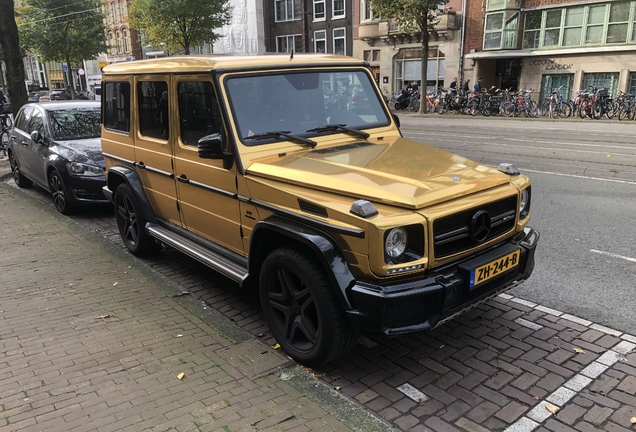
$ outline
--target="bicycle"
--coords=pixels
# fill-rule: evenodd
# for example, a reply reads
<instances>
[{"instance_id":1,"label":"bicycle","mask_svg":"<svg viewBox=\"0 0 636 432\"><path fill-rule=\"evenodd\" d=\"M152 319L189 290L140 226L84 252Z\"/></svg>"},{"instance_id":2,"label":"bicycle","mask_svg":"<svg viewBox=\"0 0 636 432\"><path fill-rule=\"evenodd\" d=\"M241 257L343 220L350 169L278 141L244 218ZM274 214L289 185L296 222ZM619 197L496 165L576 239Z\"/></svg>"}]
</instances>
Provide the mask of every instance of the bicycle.
<instances>
[{"instance_id":1,"label":"bicycle","mask_svg":"<svg viewBox=\"0 0 636 432\"><path fill-rule=\"evenodd\" d=\"M13 125L11 117L6 113L2 113L0 116L0 153L7 157L7 151L10 138L10 134L9 133Z\"/></svg>"},{"instance_id":2,"label":"bicycle","mask_svg":"<svg viewBox=\"0 0 636 432\"><path fill-rule=\"evenodd\" d=\"M548 112L550 118L554 118L558 117L565 118L569 117L572 113L571 106L567 103L563 103L563 97L561 94L562 85L558 88L553 89L549 97Z\"/></svg>"},{"instance_id":3,"label":"bicycle","mask_svg":"<svg viewBox=\"0 0 636 432\"><path fill-rule=\"evenodd\" d=\"M501 105L501 110L504 116L509 117L525 114L529 117L535 118L539 116L539 111L538 104L532 100L530 94L535 90L531 89L527 90L523 89L515 94L510 95L515 97L512 100L506 101Z\"/></svg>"}]
</instances>

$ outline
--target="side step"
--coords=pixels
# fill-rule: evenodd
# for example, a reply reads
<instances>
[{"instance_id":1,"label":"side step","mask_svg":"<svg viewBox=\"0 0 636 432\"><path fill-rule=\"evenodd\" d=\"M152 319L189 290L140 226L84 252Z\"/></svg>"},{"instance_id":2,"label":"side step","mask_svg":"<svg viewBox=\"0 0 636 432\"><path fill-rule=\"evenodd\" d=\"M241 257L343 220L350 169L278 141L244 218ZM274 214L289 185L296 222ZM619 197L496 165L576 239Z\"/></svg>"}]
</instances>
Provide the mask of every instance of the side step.
<instances>
[{"instance_id":1,"label":"side step","mask_svg":"<svg viewBox=\"0 0 636 432\"><path fill-rule=\"evenodd\" d=\"M248 274L247 267L205 247L181 235L159 225L150 223L146 225L146 230L149 235L197 260L242 285Z\"/></svg>"}]
</instances>

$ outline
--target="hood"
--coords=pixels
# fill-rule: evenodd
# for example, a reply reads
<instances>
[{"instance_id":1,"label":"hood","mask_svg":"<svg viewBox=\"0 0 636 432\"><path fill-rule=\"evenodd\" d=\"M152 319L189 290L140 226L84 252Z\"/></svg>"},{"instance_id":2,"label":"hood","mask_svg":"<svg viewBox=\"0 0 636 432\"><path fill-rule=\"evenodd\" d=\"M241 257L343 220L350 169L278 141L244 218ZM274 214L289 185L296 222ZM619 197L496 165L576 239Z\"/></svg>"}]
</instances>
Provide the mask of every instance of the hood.
<instances>
[{"instance_id":1,"label":"hood","mask_svg":"<svg viewBox=\"0 0 636 432\"><path fill-rule=\"evenodd\" d=\"M62 141L60 140L54 142L57 147L57 152L63 157L72 162L93 163L100 167L105 168L104 159L102 153L101 138L96 138Z\"/></svg>"},{"instance_id":2,"label":"hood","mask_svg":"<svg viewBox=\"0 0 636 432\"><path fill-rule=\"evenodd\" d=\"M246 168L246 174L350 196L356 199L364 199L414 209L422 208L509 183L510 177L495 169L454 154L404 138L398 138L392 142L364 142L312 150L299 154L253 160Z\"/></svg>"}]
</instances>

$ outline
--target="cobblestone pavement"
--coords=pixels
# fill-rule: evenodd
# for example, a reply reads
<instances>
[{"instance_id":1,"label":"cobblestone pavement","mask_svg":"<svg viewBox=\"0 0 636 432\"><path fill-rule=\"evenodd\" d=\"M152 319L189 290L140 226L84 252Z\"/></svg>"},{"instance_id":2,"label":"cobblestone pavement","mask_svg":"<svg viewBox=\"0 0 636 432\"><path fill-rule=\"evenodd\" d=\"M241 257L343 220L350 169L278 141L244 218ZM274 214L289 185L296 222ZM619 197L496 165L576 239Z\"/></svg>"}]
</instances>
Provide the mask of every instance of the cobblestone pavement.
<instances>
[{"instance_id":1,"label":"cobblestone pavement","mask_svg":"<svg viewBox=\"0 0 636 432\"><path fill-rule=\"evenodd\" d=\"M388 340L374 341L363 338L357 348L343 358L313 372L322 381L401 430L424 431L555 431L589 431L602 430L614 432L635 430L636 412L636 338L596 324L504 294L495 299L428 333ZM274 343L264 321L257 296L239 290L237 285L175 251L168 250L144 262L241 327L270 344ZM73 218L123 248L112 215L112 207L80 210ZM50 205L50 197L34 188L26 193Z\"/></svg>"}]
</instances>

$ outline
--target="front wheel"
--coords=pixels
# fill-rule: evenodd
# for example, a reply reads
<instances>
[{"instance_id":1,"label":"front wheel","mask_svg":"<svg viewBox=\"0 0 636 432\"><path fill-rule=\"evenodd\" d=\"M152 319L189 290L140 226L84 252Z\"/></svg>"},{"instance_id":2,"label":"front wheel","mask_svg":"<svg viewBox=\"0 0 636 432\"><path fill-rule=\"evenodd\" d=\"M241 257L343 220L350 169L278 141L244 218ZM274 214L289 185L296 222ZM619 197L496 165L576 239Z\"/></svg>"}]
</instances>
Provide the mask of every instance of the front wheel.
<instances>
[{"instance_id":1,"label":"front wheel","mask_svg":"<svg viewBox=\"0 0 636 432\"><path fill-rule=\"evenodd\" d=\"M60 213L67 215L71 213L73 209L72 205L69 202L69 196L60 174L54 169L49 176L49 186L53 197L53 201L56 208Z\"/></svg>"},{"instance_id":2,"label":"front wheel","mask_svg":"<svg viewBox=\"0 0 636 432\"><path fill-rule=\"evenodd\" d=\"M292 248L285 247L274 250L265 260L261 271L259 283L260 296L264 314L272 333L288 355L299 362L309 366L318 366L339 357L354 347L357 341L357 333L349 321L336 296L332 285L315 259Z\"/></svg>"},{"instance_id":3,"label":"front wheel","mask_svg":"<svg viewBox=\"0 0 636 432\"><path fill-rule=\"evenodd\" d=\"M10 115L3 115L0 120L0 126L2 130L7 131L11 129L13 125L11 117L8 116Z\"/></svg>"},{"instance_id":4,"label":"front wheel","mask_svg":"<svg viewBox=\"0 0 636 432\"><path fill-rule=\"evenodd\" d=\"M598 100L595 100L592 106L591 115L592 113L592 118L598 120L601 118L604 113L602 102Z\"/></svg>"},{"instance_id":5,"label":"front wheel","mask_svg":"<svg viewBox=\"0 0 636 432\"><path fill-rule=\"evenodd\" d=\"M146 233L145 228L147 220L140 207L135 196L129 186L125 184L121 184L116 190L114 199L115 213L116 220L121 237L127 249L135 256L144 256L158 249L158 244L151 236Z\"/></svg>"},{"instance_id":6,"label":"front wheel","mask_svg":"<svg viewBox=\"0 0 636 432\"><path fill-rule=\"evenodd\" d=\"M508 101L505 102L500 105L500 109L502 113L505 117L513 117L515 113L515 106L514 102Z\"/></svg>"}]
</instances>

